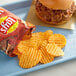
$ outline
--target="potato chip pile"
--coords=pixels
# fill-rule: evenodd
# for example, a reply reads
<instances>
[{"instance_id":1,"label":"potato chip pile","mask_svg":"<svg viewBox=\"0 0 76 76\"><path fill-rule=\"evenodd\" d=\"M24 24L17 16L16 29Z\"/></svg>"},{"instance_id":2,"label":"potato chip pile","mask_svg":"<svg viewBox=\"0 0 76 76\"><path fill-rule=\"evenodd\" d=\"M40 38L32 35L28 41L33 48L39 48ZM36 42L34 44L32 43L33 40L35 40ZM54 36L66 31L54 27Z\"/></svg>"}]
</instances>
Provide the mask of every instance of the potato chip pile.
<instances>
[{"instance_id":1,"label":"potato chip pile","mask_svg":"<svg viewBox=\"0 0 76 76\"><path fill-rule=\"evenodd\" d=\"M18 57L19 61L19 66L23 68L30 68L38 64L39 63L43 63L44 64L49 63L53 61L55 57L62 56L64 56L64 52L62 50L66 44L66 40L65 36L64 36L60 34L53 34L53 31L49 30L48 30L44 32L31 33L33 34L31 36L27 35L24 36L22 40L23 41L20 41L19 45L18 45L16 50L14 51L14 55L15 53Z\"/></svg>"}]
</instances>

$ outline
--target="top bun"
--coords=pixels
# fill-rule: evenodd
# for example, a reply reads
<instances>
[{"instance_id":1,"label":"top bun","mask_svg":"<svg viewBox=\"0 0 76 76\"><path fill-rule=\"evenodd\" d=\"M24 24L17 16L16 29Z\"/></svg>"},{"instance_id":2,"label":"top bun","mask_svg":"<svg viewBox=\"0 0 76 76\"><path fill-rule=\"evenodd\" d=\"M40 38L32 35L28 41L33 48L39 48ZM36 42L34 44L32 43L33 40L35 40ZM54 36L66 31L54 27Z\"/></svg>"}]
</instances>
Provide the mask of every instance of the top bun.
<instances>
[{"instance_id":1,"label":"top bun","mask_svg":"<svg viewBox=\"0 0 76 76\"><path fill-rule=\"evenodd\" d=\"M52 9L59 10L65 10L71 7L73 0L39 0L40 2L41 3L45 6Z\"/></svg>"}]
</instances>

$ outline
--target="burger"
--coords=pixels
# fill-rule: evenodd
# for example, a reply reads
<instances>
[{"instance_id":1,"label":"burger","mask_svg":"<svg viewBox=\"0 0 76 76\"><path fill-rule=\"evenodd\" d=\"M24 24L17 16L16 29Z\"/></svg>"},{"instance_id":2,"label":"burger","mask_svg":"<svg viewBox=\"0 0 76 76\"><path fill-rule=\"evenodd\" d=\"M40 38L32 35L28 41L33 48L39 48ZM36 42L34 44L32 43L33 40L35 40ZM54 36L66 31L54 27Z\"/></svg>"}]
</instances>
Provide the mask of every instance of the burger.
<instances>
[{"instance_id":1,"label":"burger","mask_svg":"<svg viewBox=\"0 0 76 76\"><path fill-rule=\"evenodd\" d=\"M73 0L36 0L35 4L36 12L37 15L40 19L46 23L51 24L57 24L55 25L59 24L62 24L67 22L72 16L75 10L75 4Z\"/></svg>"}]
</instances>

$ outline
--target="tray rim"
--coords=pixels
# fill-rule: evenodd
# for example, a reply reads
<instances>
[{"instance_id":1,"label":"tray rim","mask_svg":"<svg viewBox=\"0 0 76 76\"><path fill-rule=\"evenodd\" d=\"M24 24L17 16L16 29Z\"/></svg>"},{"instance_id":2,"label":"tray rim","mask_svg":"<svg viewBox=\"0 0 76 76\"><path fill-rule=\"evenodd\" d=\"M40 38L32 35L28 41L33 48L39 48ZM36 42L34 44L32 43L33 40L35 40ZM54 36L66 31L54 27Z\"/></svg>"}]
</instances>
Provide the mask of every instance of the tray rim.
<instances>
[{"instance_id":1,"label":"tray rim","mask_svg":"<svg viewBox=\"0 0 76 76\"><path fill-rule=\"evenodd\" d=\"M33 67L29 69L28 68L26 72L26 70L20 71L6 75L7 76L8 76L21 75L29 73L35 71L45 68L49 67L50 65L50 67L61 63L65 63L64 62L76 59L76 56L68 58L66 60L64 59L63 61L61 60L56 61L56 64L54 60L53 64L50 64L53 62L46 64L41 64L43 65Z\"/></svg>"},{"instance_id":2,"label":"tray rim","mask_svg":"<svg viewBox=\"0 0 76 76\"><path fill-rule=\"evenodd\" d=\"M14 4L19 3L26 1L32 1L30 0L19 0L21 1L16 0L15 2L13 1L12 1L9 3L0 4L0 8L1 7Z\"/></svg>"}]
</instances>

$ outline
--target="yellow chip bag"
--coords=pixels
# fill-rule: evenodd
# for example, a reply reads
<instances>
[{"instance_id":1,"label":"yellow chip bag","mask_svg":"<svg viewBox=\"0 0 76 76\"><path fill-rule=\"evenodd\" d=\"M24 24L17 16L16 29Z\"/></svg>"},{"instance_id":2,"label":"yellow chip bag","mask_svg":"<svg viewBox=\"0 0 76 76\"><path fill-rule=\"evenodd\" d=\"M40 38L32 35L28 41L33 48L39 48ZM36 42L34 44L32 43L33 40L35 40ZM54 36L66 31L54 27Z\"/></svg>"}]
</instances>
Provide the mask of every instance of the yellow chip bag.
<instances>
[{"instance_id":1,"label":"yellow chip bag","mask_svg":"<svg viewBox=\"0 0 76 76\"><path fill-rule=\"evenodd\" d=\"M27 48L29 49L24 52L23 53L20 58L19 61L19 65L23 68L30 68L34 66L39 63L40 60L42 56L41 55L41 51L34 48Z\"/></svg>"},{"instance_id":2,"label":"yellow chip bag","mask_svg":"<svg viewBox=\"0 0 76 76\"><path fill-rule=\"evenodd\" d=\"M66 44L66 39L64 35L58 34L53 34L53 35L49 37L48 42L50 43L54 43L58 45L59 47L64 48L64 47Z\"/></svg>"},{"instance_id":3,"label":"yellow chip bag","mask_svg":"<svg viewBox=\"0 0 76 76\"><path fill-rule=\"evenodd\" d=\"M64 52L62 51L60 47L59 47L55 44L47 44L46 49L49 54L55 57L60 56L64 56Z\"/></svg>"}]
</instances>

